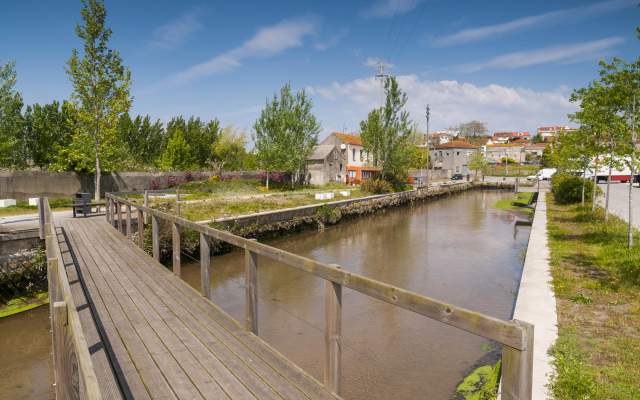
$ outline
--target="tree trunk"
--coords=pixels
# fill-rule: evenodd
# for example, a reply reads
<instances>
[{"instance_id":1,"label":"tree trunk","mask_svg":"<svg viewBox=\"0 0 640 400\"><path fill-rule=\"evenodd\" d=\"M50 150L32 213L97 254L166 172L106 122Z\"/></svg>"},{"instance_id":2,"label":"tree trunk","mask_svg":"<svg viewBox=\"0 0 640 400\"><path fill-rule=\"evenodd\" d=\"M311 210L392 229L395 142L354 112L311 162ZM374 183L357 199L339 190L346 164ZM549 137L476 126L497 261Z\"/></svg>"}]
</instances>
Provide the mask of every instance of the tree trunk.
<instances>
[{"instance_id":1,"label":"tree trunk","mask_svg":"<svg viewBox=\"0 0 640 400\"><path fill-rule=\"evenodd\" d=\"M269 178L270 174L268 170L266 172L266 190L269 191Z\"/></svg>"},{"instance_id":2,"label":"tree trunk","mask_svg":"<svg viewBox=\"0 0 640 400\"><path fill-rule=\"evenodd\" d=\"M99 144L96 140L95 151L95 200L96 202L100 201L101 191L101 172L99 152Z\"/></svg>"},{"instance_id":3,"label":"tree trunk","mask_svg":"<svg viewBox=\"0 0 640 400\"><path fill-rule=\"evenodd\" d=\"M629 181L628 196L628 247L631 248L633 247L633 223L632 204L633 192L632 190L633 186L634 174L634 170L635 169L631 168L631 177Z\"/></svg>"},{"instance_id":4,"label":"tree trunk","mask_svg":"<svg viewBox=\"0 0 640 400\"><path fill-rule=\"evenodd\" d=\"M581 197L581 204L584 208L585 204L585 195L586 177L586 169L587 171L586 165L583 170L582 188Z\"/></svg>"},{"instance_id":5,"label":"tree trunk","mask_svg":"<svg viewBox=\"0 0 640 400\"><path fill-rule=\"evenodd\" d=\"M594 174L592 184L593 188L592 193L592 213L595 212L596 203L597 183L597 175L594 171Z\"/></svg>"},{"instance_id":6,"label":"tree trunk","mask_svg":"<svg viewBox=\"0 0 640 400\"><path fill-rule=\"evenodd\" d=\"M608 176L607 181L606 195L605 204L605 212L604 219L605 223L608 222L609 210L610 189L612 170L612 163L613 161L611 159L609 166Z\"/></svg>"}]
</instances>

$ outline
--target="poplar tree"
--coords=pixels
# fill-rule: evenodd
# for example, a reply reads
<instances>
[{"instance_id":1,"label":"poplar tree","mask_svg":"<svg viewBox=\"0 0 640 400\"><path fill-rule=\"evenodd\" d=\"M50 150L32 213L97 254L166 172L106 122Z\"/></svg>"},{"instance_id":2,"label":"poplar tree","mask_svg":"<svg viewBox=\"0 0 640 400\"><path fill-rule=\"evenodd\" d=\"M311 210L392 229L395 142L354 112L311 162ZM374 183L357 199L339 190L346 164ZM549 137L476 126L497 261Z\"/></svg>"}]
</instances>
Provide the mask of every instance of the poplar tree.
<instances>
[{"instance_id":1,"label":"poplar tree","mask_svg":"<svg viewBox=\"0 0 640 400\"><path fill-rule=\"evenodd\" d=\"M106 26L106 10L103 2L99 0L83 0L81 12L82 22L76 26L76 33L84 43L82 55L75 48L68 62L67 72L73 86L72 99L76 105L78 122L78 131L74 138L75 153L83 156L87 164L91 158L94 163L92 170L95 174L95 199L99 201L101 193L100 179L103 167L113 169L124 154L124 146L118 138L117 125L120 115L128 111L132 101L129 95L131 75L130 70L122 64L122 60L118 52L108 47L108 43L113 31Z\"/></svg>"}]
</instances>

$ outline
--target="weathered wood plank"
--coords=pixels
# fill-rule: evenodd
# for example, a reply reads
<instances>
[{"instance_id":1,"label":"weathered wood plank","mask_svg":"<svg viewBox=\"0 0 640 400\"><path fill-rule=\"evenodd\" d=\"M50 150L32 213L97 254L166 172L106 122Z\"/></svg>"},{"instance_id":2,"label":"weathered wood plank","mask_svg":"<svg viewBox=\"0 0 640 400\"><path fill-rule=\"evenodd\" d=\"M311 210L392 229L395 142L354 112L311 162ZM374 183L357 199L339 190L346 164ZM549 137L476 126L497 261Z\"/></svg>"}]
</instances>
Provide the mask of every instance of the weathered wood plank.
<instances>
[{"instance_id":1,"label":"weathered wood plank","mask_svg":"<svg viewBox=\"0 0 640 400\"><path fill-rule=\"evenodd\" d=\"M132 208L130 204L126 204L126 236L131 238L132 234Z\"/></svg>"},{"instance_id":2,"label":"weathered wood plank","mask_svg":"<svg viewBox=\"0 0 640 400\"><path fill-rule=\"evenodd\" d=\"M200 268L201 288L201 292L204 297L208 299L212 299L211 284L210 270L211 258L210 246L208 238L204 234L200 233Z\"/></svg>"},{"instance_id":3,"label":"weathered wood plank","mask_svg":"<svg viewBox=\"0 0 640 400\"><path fill-rule=\"evenodd\" d=\"M258 296L257 263L257 254L245 249L245 328L249 331L258 336Z\"/></svg>"},{"instance_id":4,"label":"weathered wood plank","mask_svg":"<svg viewBox=\"0 0 640 400\"><path fill-rule=\"evenodd\" d=\"M325 355L324 378L325 387L332 392L339 395L341 392L341 359L342 341L341 337L342 315L342 289L341 285L329 281L325 281Z\"/></svg>"},{"instance_id":5,"label":"weathered wood plank","mask_svg":"<svg viewBox=\"0 0 640 400\"><path fill-rule=\"evenodd\" d=\"M501 400L532 400L532 394L533 349L534 341L534 326L528 323L521 321L515 320L513 321L523 328L523 341L525 344L525 348L521 350L514 349L508 346L503 346L502 359L502 383Z\"/></svg>"},{"instance_id":6,"label":"weathered wood plank","mask_svg":"<svg viewBox=\"0 0 640 400\"><path fill-rule=\"evenodd\" d=\"M160 261L160 257L159 228L159 218L155 216L152 216L152 251L153 257L156 261Z\"/></svg>"},{"instance_id":7,"label":"weathered wood plank","mask_svg":"<svg viewBox=\"0 0 640 400\"><path fill-rule=\"evenodd\" d=\"M138 209L137 212L137 217L138 239L138 244L141 249L144 249L144 242L145 236L144 238L145 232L144 233L145 222L142 209Z\"/></svg>"},{"instance_id":8,"label":"weathered wood plank","mask_svg":"<svg viewBox=\"0 0 640 400\"><path fill-rule=\"evenodd\" d=\"M172 267L173 273L177 276L181 276L181 236L179 224L171 223L172 233Z\"/></svg>"}]
</instances>

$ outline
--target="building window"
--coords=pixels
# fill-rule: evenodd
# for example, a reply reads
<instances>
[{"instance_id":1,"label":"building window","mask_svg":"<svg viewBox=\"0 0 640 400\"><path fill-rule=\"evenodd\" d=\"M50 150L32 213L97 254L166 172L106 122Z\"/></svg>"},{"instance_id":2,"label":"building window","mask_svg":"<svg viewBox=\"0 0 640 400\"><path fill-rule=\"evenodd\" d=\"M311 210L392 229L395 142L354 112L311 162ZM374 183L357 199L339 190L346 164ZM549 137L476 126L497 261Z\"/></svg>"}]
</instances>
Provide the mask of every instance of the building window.
<instances>
[{"instance_id":1,"label":"building window","mask_svg":"<svg viewBox=\"0 0 640 400\"><path fill-rule=\"evenodd\" d=\"M456 155L459 156L460 154L459 150L458 152L457 150Z\"/></svg>"},{"instance_id":2,"label":"building window","mask_svg":"<svg viewBox=\"0 0 640 400\"><path fill-rule=\"evenodd\" d=\"M356 161L356 150L354 149L352 149L352 161Z\"/></svg>"},{"instance_id":3,"label":"building window","mask_svg":"<svg viewBox=\"0 0 640 400\"><path fill-rule=\"evenodd\" d=\"M356 171L352 170L348 171L348 176L351 178L355 178L356 174Z\"/></svg>"},{"instance_id":4,"label":"building window","mask_svg":"<svg viewBox=\"0 0 640 400\"><path fill-rule=\"evenodd\" d=\"M343 169L343 165L341 162L339 165L339 170L341 173Z\"/></svg>"},{"instance_id":5,"label":"building window","mask_svg":"<svg viewBox=\"0 0 640 400\"><path fill-rule=\"evenodd\" d=\"M365 160L363 158L363 150L360 150L359 153L360 161L361 161Z\"/></svg>"}]
</instances>

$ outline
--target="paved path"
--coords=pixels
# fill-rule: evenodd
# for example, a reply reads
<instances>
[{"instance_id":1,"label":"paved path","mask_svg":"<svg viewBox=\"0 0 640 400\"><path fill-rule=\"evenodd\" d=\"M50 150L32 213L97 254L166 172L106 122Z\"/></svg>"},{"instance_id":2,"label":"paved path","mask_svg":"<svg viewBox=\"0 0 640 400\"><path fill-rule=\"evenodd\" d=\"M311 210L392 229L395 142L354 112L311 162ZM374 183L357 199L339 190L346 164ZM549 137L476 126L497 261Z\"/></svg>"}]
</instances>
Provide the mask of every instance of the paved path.
<instances>
[{"instance_id":1,"label":"paved path","mask_svg":"<svg viewBox=\"0 0 640 400\"><path fill-rule=\"evenodd\" d=\"M610 189L610 212L623 219L628 222L628 184L618 183L612 183ZM635 184L632 190L633 214L633 226L640 229L640 188ZM603 193L606 193L606 184L599 184L598 186L602 189ZM600 203L604 208L605 200L604 195L599 198Z\"/></svg>"},{"instance_id":2,"label":"paved path","mask_svg":"<svg viewBox=\"0 0 640 400\"><path fill-rule=\"evenodd\" d=\"M546 387L549 382L549 375L552 371L551 360L547 350L554 344L557 337L557 324L556 301L552 286L549 262L549 253L547 233L547 220L546 193L544 189L539 196L535 212L522 275L513 318L531 323L535 325L534 338L533 393L532 400L541 400L549 398L548 392Z\"/></svg>"},{"instance_id":3,"label":"paved path","mask_svg":"<svg viewBox=\"0 0 640 400\"><path fill-rule=\"evenodd\" d=\"M78 218L60 221L63 234L57 237L67 257L65 264L70 278L75 285L73 295L79 310L85 313L80 316L90 348L103 398L122 399L270 399L277 400L294 399L305 400L314 399L337 400L322 385L269 346L258 337L246 331L232 318L114 229L102 218Z\"/></svg>"}]
</instances>

